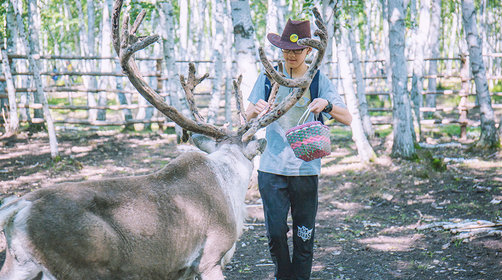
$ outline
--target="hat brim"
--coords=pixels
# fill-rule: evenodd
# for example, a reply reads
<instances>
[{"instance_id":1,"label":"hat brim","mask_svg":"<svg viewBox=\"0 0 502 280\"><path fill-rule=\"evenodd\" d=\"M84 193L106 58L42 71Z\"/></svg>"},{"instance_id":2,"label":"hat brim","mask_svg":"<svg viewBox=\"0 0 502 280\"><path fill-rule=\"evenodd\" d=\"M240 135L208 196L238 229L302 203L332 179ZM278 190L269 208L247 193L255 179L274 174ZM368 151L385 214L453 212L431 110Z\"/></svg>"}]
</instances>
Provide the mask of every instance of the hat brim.
<instances>
[{"instance_id":1,"label":"hat brim","mask_svg":"<svg viewBox=\"0 0 502 280\"><path fill-rule=\"evenodd\" d=\"M306 48L306 46L302 46L297 44L297 42L290 42L282 41L280 35L272 33L270 33L267 35L267 39L271 42L270 43L279 48L289 50L297 50Z\"/></svg>"}]
</instances>

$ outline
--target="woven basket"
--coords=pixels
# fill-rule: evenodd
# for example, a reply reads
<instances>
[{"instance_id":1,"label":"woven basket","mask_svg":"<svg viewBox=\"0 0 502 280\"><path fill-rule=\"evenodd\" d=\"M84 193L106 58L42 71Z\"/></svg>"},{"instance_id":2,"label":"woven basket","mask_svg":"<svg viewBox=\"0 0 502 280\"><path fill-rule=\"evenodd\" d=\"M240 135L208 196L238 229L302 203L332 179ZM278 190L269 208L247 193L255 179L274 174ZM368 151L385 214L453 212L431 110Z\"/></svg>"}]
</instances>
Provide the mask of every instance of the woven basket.
<instances>
[{"instance_id":1,"label":"woven basket","mask_svg":"<svg viewBox=\"0 0 502 280\"><path fill-rule=\"evenodd\" d=\"M318 121L314 121L293 127L286 132L286 136L287 140L294 152L295 156L307 162L319 158L323 157L331 153L331 148L329 128Z\"/></svg>"}]
</instances>

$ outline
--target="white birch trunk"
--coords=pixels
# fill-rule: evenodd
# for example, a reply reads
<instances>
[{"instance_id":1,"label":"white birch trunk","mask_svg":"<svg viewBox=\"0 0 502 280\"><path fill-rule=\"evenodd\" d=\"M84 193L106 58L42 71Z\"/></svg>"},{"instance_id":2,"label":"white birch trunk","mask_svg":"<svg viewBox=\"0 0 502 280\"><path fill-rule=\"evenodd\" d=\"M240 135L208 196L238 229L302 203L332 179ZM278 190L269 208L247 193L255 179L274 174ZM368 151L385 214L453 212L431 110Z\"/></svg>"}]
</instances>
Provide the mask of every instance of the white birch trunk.
<instances>
[{"instance_id":1,"label":"white birch trunk","mask_svg":"<svg viewBox=\"0 0 502 280\"><path fill-rule=\"evenodd\" d=\"M200 60L203 56L203 49L200 48L202 32L203 19L203 15L201 9L200 11L202 1L188 1L190 6L189 11L188 34L189 32L188 41L188 46L189 60Z\"/></svg>"},{"instance_id":2,"label":"white birch trunk","mask_svg":"<svg viewBox=\"0 0 502 280\"><path fill-rule=\"evenodd\" d=\"M212 95L211 100L209 105L209 109L207 119L208 123L216 123L219 109L219 105L222 91L223 73L223 61L225 37L224 28L224 10L225 0L213 0L212 4L213 8L214 29L212 45L213 45L213 50L212 59L214 62L214 78L212 86Z\"/></svg>"},{"instance_id":3,"label":"white birch trunk","mask_svg":"<svg viewBox=\"0 0 502 280\"><path fill-rule=\"evenodd\" d=\"M335 27L335 18L334 11L335 1L331 0L323 0L322 2L323 18L325 22L328 32L328 42L325 55L326 59L324 60L328 63L322 63L321 68L322 72L326 74L329 77L333 76L334 60L334 56L336 55L333 50L334 50L333 46L334 42L333 42ZM315 24L312 21L311 24Z\"/></svg>"},{"instance_id":4,"label":"white birch trunk","mask_svg":"<svg viewBox=\"0 0 502 280\"><path fill-rule=\"evenodd\" d=\"M474 78L476 88L476 92L480 107L481 119L481 136L476 146L483 148L491 148L499 145L499 137L495 125L495 117L491 102L491 98L489 92L485 68L482 55L482 42L477 30L475 5L473 0L462 0L462 15L465 34L469 52L469 56L471 71Z\"/></svg>"},{"instance_id":5,"label":"white birch trunk","mask_svg":"<svg viewBox=\"0 0 502 280\"><path fill-rule=\"evenodd\" d=\"M418 141L420 140L421 134L421 122L422 116L420 109L423 104L423 77L425 73L425 53L424 53L426 45L428 32L430 27L430 0L421 0L420 7L420 11L418 28L414 42L414 58L412 66L412 81L411 96L414 106L413 106L415 115L416 125L418 129Z\"/></svg>"},{"instance_id":6,"label":"white birch trunk","mask_svg":"<svg viewBox=\"0 0 502 280\"><path fill-rule=\"evenodd\" d=\"M280 35L282 31L279 26L279 17L285 17L281 14L280 16L278 13L277 1L273 0L268 0L267 3L266 27L266 34L271 33L279 34ZM270 58L278 58L280 54L278 48L272 47L265 47L266 54ZM270 46L269 44L265 44L266 46Z\"/></svg>"},{"instance_id":7,"label":"white birch trunk","mask_svg":"<svg viewBox=\"0 0 502 280\"><path fill-rule=\"evenodd\" d=\"M35 44L39 42L34 42L30 34L37 29L31 28L28 29L31 31L29 36L27 36L23 28L17 28L21 39L25 45L29 45L28 62L29 60L30 71L33 72L33 76L37 94L41 99L43 109L43 113L47 126L48 133L49 137L51 156L54 160L58 155L58 146L55 129L54 125L45 94L43 90L43 87L37 60L39 58L39 54L35 53ZM18 9L16 9L16 0L13 0L14 8L15 6L16 20L19 27L23 27L22 19Z\"/></svg>"},{"instance_id":8,"label":"white birch trunk","mask_svg":"<svg viewBox=\"0 0 502 280\"><path fill-rule=\"evenodd\" d=\"M31 36L28 39L30 42L33 41L33 49L29 51L33 54L40 55L39 40L39 27L41 26L40 21L38 14L38 9L36 5L37 1L29 0L27 4L28 4L28 22L29 30L33 31L27 36ZM33 94L35 104L42 104L42 98L39 92L35 90L34 96ZM42 110L38 109L34 109L34 117L42 119L44 115ZM37 66L40 70L40 64L37 58ZM35 127L38 125L34 125Z\"/></svg>"},{"instance_id":9,"label":"white birch trunk","mask_svg":"<svg viewBox=\"0 0 502 280\"><path fill-rule=\"evenodd\" d=\"M88 30L86 33L85 19L83 10L81 0L75 0L76 5L79 12L79 24L80 46L81 54L85 56L91 56L93 51L94 34ZM87 76L83 76L84 87L88 89L95 88L97 87L93 83L96 79L86 75ZM82 62L84 71L87 72L92 72L93 68L94 60L86 60ZM88 92L87 97L87 106L96 106L97 104L93 93ZM93 13L91 13L91 9L93 8L93 4L88 6L88 16L91 15L91 18L88 18L87 24L89 29L92 31L94 24L90 25L91 21L94 21ZM93 121L97 119L97 109L88 109L88 120Z\"/></svg>"},{"instance_id":10,"label":"white birch trunk","mask_svg":"<svg viewBox=\"0 0 502 280\"><path fill-rule=\"evenodd\" d=\"M95 14L94 1L87 1L87 49L88 51L87 56L96 56L95 45L95 32L94 28L95 22ZM89 81L88 88L93 89L97 89L97 80L95 76L88 76ZM88 94L88 106L96 106L95 94L90 92ZM86 60L88 72L95 72L95 60ZM98 118L96 109L89 109L89 120L92 121L96 120Z\"/></svg>"},{"instance_id":11,"label":"white birch trunk","mask_svg":"<svg viewBox=\"0 0 502 280\"><path fill-rule=\"evenodd\" d=\"M458 44L458 16L456 13L452 13L451 16L452 17L451 26L452 26L449 33L448 31L449 40L448 49L448 58L453 58L455 53L459 53ZM446 63L447 67L447 74L450 75L453 73L453 60L449 59Z\"/></svg>"},{"instance_id":12,"label":"white birch trunk","mask_svg":"<svg viewBox=\"0 0 502 280\"><path fill-rule=\"evenodd\" d=\"M19 35L16 16L15 9L19 9L22 10L22 2L13 1L9 1L10 5L8 6L7 19L7 28L13 31L12 34L12 41L7 40L7 53L12 54L16 53L28 54L27 47L21 39ZM24 72L28 71L27 62L22 60L16 62L11 60L11 70L13 71ZM15 80L14 84L21 85L21 87L28 88L29 86L29 82L26 76L16 76L18 77L13 77ZM29 107L23 108L25 109L20 109L19 113L21 121L31 121L31 117ZM20 93L19 95L20 103L24 105L29 105L29 97L28 93Z\"/></svg>"},{"instance_id":13,"label":"white birch trunk","mask_svg":"<svg viewBox=\"0 0 502 280\"><path fill-rule=\"evenodd\" d=\"M234 44L236 52L236 57L237 69L236 76L242 74L243 77L241 85L241 89L243 94L244 103L244 107L247 107L249 103L247 100L254 84L258 76L256 56L255 33L251 18L249 2L248 0L231 0L233 29L234 39Z\"/></svg>"},{"instance_id":14,"label":"white birch trunk","mask_svg":"<svg viewBox=\"0 0 502 280\"><path fill-rule=\"evenodd\" d=\"M233 86L232 83L232 72L233 74L232 68L234 57L234 48L232 47L233 41L233 36L232 32L233 28L231 16L231 9L229 0L225 0L224 13L224 21L225 43L225 50L227 50L225 57L225 63L224 67L225 71L225 114L226 122L229 123L230 129L232 126L232 110L231 101L233 96L232 91ZM240 119L236 122L240 125Z\"/></svg>"},{"instance_id":15,"label":"white birch trunk","mask_svg":"<svg viewBox=\"0 0 502 280\"><path fill-rule=\"evenodd\" d=\"M175 14L172 6L170 2L161 2L156 5L159 5L159 11L160 23L163 27L161 32L163 53L165 68L167 80L164 80L164 88L167 93L169 104L181 112L180 93L179 79L175 62L175 47L174 43L175 37ZM180 142L183 133L181 127L175 124L175 130L178 142Z\"/></svg>"},{"instance_id":16,"label":"white birch trunk","mask_svg":"<svg viewBox=\"0 0 502 280\"><path fill-rule=\"evenodd\" d=\"M389 47L390 34L389 27L389 22L387 19L390 17L389 12L389 5L388 0L379 0L382 6L383 26L383 37L382 41L383 45L383 50L385 62L386 84L390 94L390 98L393 99L394 94L393 90L392 81L393 76L390 58L391 55ZM403 51L404 53L404 48Z\"/></svg>"},{"instance_id":17,"label":"white birch trunk","mask_svg":"<svg viewBox=\"0 0 502 280\"><path fill-rule=\"evenodd\" d=\"M348 45L351 51L352 56L352 64L353 64L356 81L357 96L359 113L365 135L370 138L374 137L374 132L368 110L368 104L366 98L366 86L363 77L362 69L360 59L359 61L358 47L354 38L353 29L348 29L344 28L341 32L347 32ZM354 26L352 22L350 22L350 26Z\"/></svg>"},{"instance_id":18,"label":"white birch trunk","mask_svg":"<svg viewBox=\"0 0 502 280\"><path fill-rule=\"evenodd\" d=\"M352 133L352 137L356 145L358 152L361 161L367 163L376 159L376 155L373 150L365 134L359 110L359 105L353 86L353 80L352 78L353 74L350 68L348 48L349 44L348 31L342 23L341 32L341 43L337 46L338 56L338 64L340 68L340 72L342 79L342 85L348 109L352 116L352 121L351 125Z\"/></svg>"},{"instance_id":19,"label":"white birch trunk","mask_svg":"<svg viewBox=\"0 0 502 280\"><path fill-rule=\"evenodd\" d=\"M365 27L365 43L364 41L365 47L365 53L361 56L363 60L367 60L371 57L374 57L375 51L374 53L374 48L375 42L373 42L373 38L372 34L376 28L374 27L375 23L373 19L374 9L377 5L376 1L371 0L365 2L365 9L367 12L367 23ZM370 63L366 63L364 71L367 75L370 69Z\"/></svg>"},{"instance_id":20,"label":"white birch trunk","mask_svg":"<svg viewBox=\"0 0 502 280\"><path fill-rule=\"evenodd\" d=\"M411 117L411 112L409 96L407 90L407 63L404 55L405 39L405 25L404 20L405 16L404 11L403 0L389 0L388 11L389 35L389 43L390 59L392 70L393 113L393 128L394 140L392 148L392 156L406 158L410 159L416 156L412 134Z\"/></svg>"},{"instance_id":21,"label":"white birch trunk","mask_svg":"<svg viewBox=\"0 0 502 280\"><path fill-rule=\"evenodd\" d=\"M179 52L181 60L182 59L186 59L187 57L188 45L188 31L189 33L188 24L189 24L188 19L188 1L180 1L179 4L180 11L179 18L179 35L180 41L179 48L180 46Z\"/></svg>"},{"instance_id":22,"label":"white birch trunk","mask_svg":"<svg viewBox=\"0 0 502 280\"><path fill-rule=\"evenodd\" d=\"M102 4L102 26L100 47L101 47L100 55L104 57L112 57L111 44L111 19L110 13L113 3L111 0L104 0ZM112 60L106 59L101 61L101 65L100 66L101 72L109 73L112 72ZM100 78L100 84L99 88L107 89L111 89L111 84L110 77L104 76ZM99 106L107 106L107 96L106 91L99 93L98 98L98 102ZM106 110L98 110L97 120L106 120Z\"/></svg>"},{"instance_id":23,"label":"white birch trunk","mask_svg":"<svg viewBox=\"0 0 502 280\"><path fill-rule=\"evenodd\" d=\"M10 69L9 60L7 55L7 51L2 47L1 51L2 65L2 71L4 75L6 82L6 86L8 95L9 109L9 117L8 121L9 121L7 128L6 126L6 131L8 135L17 134L19 127L19 120L17 110L17 104L16 97L15 88L13 80Z\"/></svg>"},{"instance_id":24,"label":"white birch trunk","mask_svg":"<svg viewBox=\"0 0 502 280\"><path fill-rule=\"evenodd\" d=\"M6 34L6 52L9 54L13 53L15 48L16 36L17 33L16 29L14 11L11 3L8 0L7 5L5 30ZM8 61L9 66L9 70L14 70L14 65L13 61ZM8 102L6 103L6 100L2 98L1 100L2 102L1 107L7 106Z\"/></svg>"},{"instance_id":25,"label":"white birch trunk","mask_svg":"<svg viewBox=\"0 0 502 280\"><path fill-rule=\"evenodd\" d=\"M431 58L438 58L440 54L439 51L440 34L441 14L441 0L431 0L431 17L429 35L428 39L430 52L429 54ZM426 94L426 107L436 107L436 94ZM438 71L437 66L437 60L429 60L429 75L437 75ZM428 78L428 91L437 91L437 78ZM424 114L430 117L433 114L429 113Z\"/></svg>"}]
</instances>

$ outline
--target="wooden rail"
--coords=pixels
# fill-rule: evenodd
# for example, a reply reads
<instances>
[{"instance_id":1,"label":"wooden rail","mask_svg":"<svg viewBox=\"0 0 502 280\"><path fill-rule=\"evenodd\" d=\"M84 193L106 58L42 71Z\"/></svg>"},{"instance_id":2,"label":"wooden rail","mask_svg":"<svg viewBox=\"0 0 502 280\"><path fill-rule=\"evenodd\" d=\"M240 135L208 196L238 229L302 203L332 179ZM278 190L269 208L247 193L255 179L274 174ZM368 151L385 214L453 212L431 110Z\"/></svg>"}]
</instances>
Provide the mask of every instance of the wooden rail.
<instances>
[{"instance_id":1,"label":"wooden rail","mask_svg":"<svg viewBox=\"0 0 502 280\"><path fill-rule=\"evenodd\" d=\"M477 108L475 104L466 102L468 97L474 95L472 84L473 77L462 77L461 73L448 74L425 75L424 79L436 79L460 81L465 84L465 90L459 89L437 90L433 91L425 90L421 94L426 95L430 94L447 96L458 95L462 97L462 106L448 106L424 107L420 108L420 112L438 112L459 114L459 119L447 118L432 120L421 120L423 124L460 124L464 132L467 125L479 125L479 121L467 120L467 111ZM44 88L44 92L54 94L61 98L61 94L66 94L70 104L49 105L50 109L54 110L85 111L93 109L115 111L134 110L154 108L147 104L143 105L137 104L96 106L76 104L71 104L72 95L84 96L81 94L92 93L123 94L139 96L133 88L120 89L98 88L87 89L80 86L48 86ZM99 126L110 125L115 126L142 123L163 123L167 120L163 118L133 119L125 121L94 121L72 118L56 119L55 122L61 124L74 124ZM62 77L86 76L103 77L125 77L121 72L78 71L43 71L40 75L51 77L57 76ZM148 73L144 73L143 76L156 78L158 85L157 92L166 98L169 93L162 91L162 82L168 78L161 73L162 58L156 57L138 57L137 60L156 61L157 66ZM373 124L392 124L391 108L383 107L373 107L369 110ZM99 57L69 56L61 55L57 56L43 55L38 59L53 60L109 60L118 61L117 57ZM366 96L382 96L389 97L392 92L369 87ZM368 75L363 78L369 81L387 80L387 75ZM20 109L42 109L41 104L18 104ZM16 93L23 94L31 94L37 90L33 88L21 88L16 88ZM207 99L212 93L207 90L196 93L199 99ZM29 71L12 72L13 76L30 76L34 74ZM18 60L27 59L25 55L9 55L10 59ZM502 75L487 75L488 80L502 80ZM456 58L428 58L425 60L461 60ZM385 63L385 60L367 60L362 63ZM194 61L197 64L210 64L214 61L206 60ZM502 104L493 103L492 107L496 110L502 109ZM4 91L0 91L0 99L4 99L8 96ZM494 53L486 56L495 57L502 57L502 53ZM502 96L502 92L491 92L491 96ZM43 119L32 118L32 122L43 122ZM184 60L177 60L176 63L188 63ZM214 77L208 77L209 82L214 82ZM333 80L340 79L339 77L329 77ZM207 108L207 105L201 104L202 109ZM0 75L0 82L6 80ZM385 114L385 116L375 116L375 114ZM411 74L407 77L411 79ZM220 106L220 110L224 107Z\"/></svg>"}]
</instances>

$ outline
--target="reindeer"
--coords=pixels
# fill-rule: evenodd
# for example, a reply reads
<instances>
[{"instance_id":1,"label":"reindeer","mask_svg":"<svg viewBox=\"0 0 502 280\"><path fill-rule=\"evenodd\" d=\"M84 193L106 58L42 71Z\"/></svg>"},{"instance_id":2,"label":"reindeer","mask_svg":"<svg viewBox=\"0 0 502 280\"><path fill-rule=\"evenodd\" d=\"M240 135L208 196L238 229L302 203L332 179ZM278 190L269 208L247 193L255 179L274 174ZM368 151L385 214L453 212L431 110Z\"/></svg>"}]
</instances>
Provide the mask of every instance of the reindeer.
<instances>
[{"instance_id":1,"label":"reindeer","mask_svg":"<svg viewBox=\"0 0 502 280\"><path fill-rule=\"evenodd\" d=\"M256 140L253 136L256 131L276 120L298 101L307 89L323 57L327 33L319 14L315 11L319 30L315 33L322 40L304 39L299 43L318 49L315 59L305 76L296 80L288 80L275 71L261 48L260 55L267 71L276 83L297 87L286 100L271 107L270 111L259 119L243 123L239 128L234 130L205 123L195 106L193 90L207 75L200 78L196 77L194 65L190 64L188 78L180 77L191 112L192 117L186 117L170 106L147 84L139 72L133 57L134 53L157 41L159 36L137 37L135 33L143 18L144 12L140 13L133 26L129 29L129 16L124 16L121 35L119 25L122 0L116 0L113 13L113 43L124 72L139 93L161 112L183 128L196 134L192 136L193 141L203 152L190 152L180 155L161 170L148 175L59 184L34 191L19 198L8 199L0 208L0 227L4 232L7 241L6 260L0 272L0 280L51 279L192 279L214 280L224 279L222 268L230 259L234 251L236 242L242 232L245 213L245 196L253 168L252 158L265 147L265 140ZM236 96L239 114L246 121L239 81L234 81L233 91Z\"/></svg>"}]
</instances>

